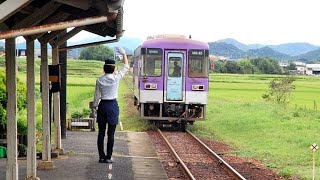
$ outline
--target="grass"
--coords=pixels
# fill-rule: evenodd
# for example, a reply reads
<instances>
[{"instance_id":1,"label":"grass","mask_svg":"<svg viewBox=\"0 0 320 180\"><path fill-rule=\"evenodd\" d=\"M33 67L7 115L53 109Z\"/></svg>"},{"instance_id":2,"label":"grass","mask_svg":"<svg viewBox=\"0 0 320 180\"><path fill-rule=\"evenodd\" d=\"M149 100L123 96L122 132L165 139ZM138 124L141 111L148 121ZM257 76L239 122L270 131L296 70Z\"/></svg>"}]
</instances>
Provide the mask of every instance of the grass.
<instances>
[{"instance_id":1,"label":"grass","mask_svg":"<svg viewBox=\"0 0 320 180\"><path fill-rule=\"evenodd\" d=\"M268 167L273 168L279 172L282 176L291 176L295 175L304 179L311 179L312 175L312 153L309 147L314 143L320 144L319 140L320 138L319 128L320 118L320 112L314 109L314 102L319 103L320 99L320 81L319 77L307 77L305 76L297 77L296 86L291 103L287 106L263 101L261 95L267 91L269 81L273 78L277 78L282 76L264 75L230 75L212 74L211 77L209 100L206 121L196 123L193 129L199 135L220 140L225 142L240 150L238 154L255 158L260 160ZM320 165L319 159L316 166Z\"/></svg>"}]
</instances>

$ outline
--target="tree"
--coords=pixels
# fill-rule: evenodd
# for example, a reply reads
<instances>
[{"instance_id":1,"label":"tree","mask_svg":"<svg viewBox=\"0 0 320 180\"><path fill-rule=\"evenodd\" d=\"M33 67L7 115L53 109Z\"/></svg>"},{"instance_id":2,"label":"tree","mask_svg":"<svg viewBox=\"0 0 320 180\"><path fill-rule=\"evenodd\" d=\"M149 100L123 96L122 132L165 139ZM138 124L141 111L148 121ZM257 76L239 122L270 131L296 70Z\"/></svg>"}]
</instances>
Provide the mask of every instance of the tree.
<instances>
[{"instance_id":1,"label":"tree","mask_svg":"<svg viewBox=\"0 0 320 180\"><path fill-rule=\"evenodd\" d=\"M259 71L255 66L251 64L250 59L240 59L238 62L239 66L241 67L244 74L253 74L258 71Z\"/></svg>"},{"instance_id":2,"label":"tree","mask_svg":"<svg viewBox=\"0 0 320 180\"><path fill-rule=\"evenodd\" d=\"M290 63L288 67L288 70L296 70L296 67L295 63Z\"/></svg>"},{"instance_id":3,"label":"tree","mask_svg":"<svg viewBox=\"0 0 320 180\"><path fill-rule=\"evenodd\" d=\"M276 60L268 58L254 58L249 61L261 71L261 73L266 74L282 74L283 72L283 71L279 64Z\"/></svg>"},{"instance_id":4,"label":"tree","mask_svg":"<svg viewBox=\"0 0 320 180\"><path fill-rule=\"evenodd\" d=\"M82 49L80 55L80 59L93 60L104 60L108 58L112 59L114 58L114 54L112 49L108 47L103 45L98 45L100 46L93 46Z\"/></svg>"},{"instance_id":5,"label":"tree","mask_svg":"<svg viewBox=\"0 0 320 180\"><path fill-rule=\"evenodd\" d=\"M277 79L273 79L269 84L269 92L268 94L264 94L262 95L263 99L268 100L275 101L278 103L289 103L291 95L291 93L295 88L296 87L292 84L295 80L295 78L291 76L288 76L283 78Z\"/></svg>"},{"instance_id":6,"label":"tree","mask_svg":"<svg viewBox=\"0 0 320 180\"><path fill-rule=\"evenodd\" d=\"M4 50L5 50L3 46L0 46L0 52L4 52Z\"/></svg>"},{"instance_id":7,"label":"tree","mask_svg":"<svg viewBox=\"0 0 320 180\"><path fill-rule=\"evenodd\" d=\"M227 72L228 73L243 73L241 66L239 66L237 62L231 61L227 61L225 65Z\"/></svg>"},{"instance_id":8,"label":"tree","mask_svg":"<svg viewBox=\"0 0 320 180\"><path fill-rule=\"evenodd\" d=\"M223 62L219 61L215 61L214 64L214 72L222 73L226 73L227 71Z\"/></svg>"}]
</instances>

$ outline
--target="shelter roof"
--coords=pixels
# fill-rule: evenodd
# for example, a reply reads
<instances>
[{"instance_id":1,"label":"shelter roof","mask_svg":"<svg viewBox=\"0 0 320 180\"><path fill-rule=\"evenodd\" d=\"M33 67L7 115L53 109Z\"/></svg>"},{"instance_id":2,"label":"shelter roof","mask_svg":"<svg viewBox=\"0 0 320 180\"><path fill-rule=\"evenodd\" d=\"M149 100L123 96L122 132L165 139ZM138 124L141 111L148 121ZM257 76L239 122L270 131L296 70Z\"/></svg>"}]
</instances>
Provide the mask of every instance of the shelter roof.
<instances>
[{"instance_id":1,"label":"shelter roof","mask_svg":"<svg viewBox=\"0 0 320 180\"><path fill-rule=\"evenodd\" d=\"M48 25L53 26L62 24L66 22L76 21L96 17L106 17L107 21L99 23L80 26L76 26L79 33L82 29L83 30L102 36L116 37L121 38L123 31L123 6L124 0L0 0L0 35L0 39L4 39L1 35L10 33L14 33L28 29L40 29ZM33 39L45 38L49 37L53 39L63 32L62 30L56 30L52 31L48 31L30 35L22 35L25 36L33 37Z\"/></svg>"}]
</instances>

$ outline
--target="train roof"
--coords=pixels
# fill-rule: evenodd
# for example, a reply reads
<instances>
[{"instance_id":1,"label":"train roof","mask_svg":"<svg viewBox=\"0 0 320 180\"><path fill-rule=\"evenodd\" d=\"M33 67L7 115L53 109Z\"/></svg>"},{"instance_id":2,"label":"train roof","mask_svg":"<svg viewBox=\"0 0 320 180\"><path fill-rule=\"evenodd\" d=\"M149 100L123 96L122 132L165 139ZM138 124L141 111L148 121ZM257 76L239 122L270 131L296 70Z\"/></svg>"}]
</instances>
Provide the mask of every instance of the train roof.
<instances>
[{"instance_id":1,"label":"train roof","mask_svg":"<svg viewBox=\"0 0 320 180\"><path fill-rule=\"evenodd\" d=\"M209 47L208 43L196 40L190 39L180 36L176 37L171 37L153 38L149 39L143 42L141 46L143 48L157 47L170 48L178 47L181 48L188 48L193 49L191 48L202 49L209 49Z\"/></svg>"}]
</instances>

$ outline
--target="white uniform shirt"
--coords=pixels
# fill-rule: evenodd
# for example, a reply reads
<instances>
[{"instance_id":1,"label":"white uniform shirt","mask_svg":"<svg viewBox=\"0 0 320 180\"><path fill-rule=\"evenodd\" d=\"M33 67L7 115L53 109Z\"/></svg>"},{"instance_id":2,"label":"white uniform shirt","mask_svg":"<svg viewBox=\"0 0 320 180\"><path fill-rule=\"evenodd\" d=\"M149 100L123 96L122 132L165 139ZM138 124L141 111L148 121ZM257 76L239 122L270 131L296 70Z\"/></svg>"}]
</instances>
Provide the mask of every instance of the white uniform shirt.
<instances>
[{"instance_id":1,"label":"white uniform shirt","mask_svg":"<svg viewBox=\"0 0 320 180\"><path fill-rule=\"evenodd\" d=\"M118 73L116 74L105 74L97 79L96 83L94 99L93 106L96 107L99 105L100 99L105 100L117 99L118 95L118 88L120 79L123 78L129 69L129 65L124 65L123 69Z\"/></svg>"}]
</instances>

